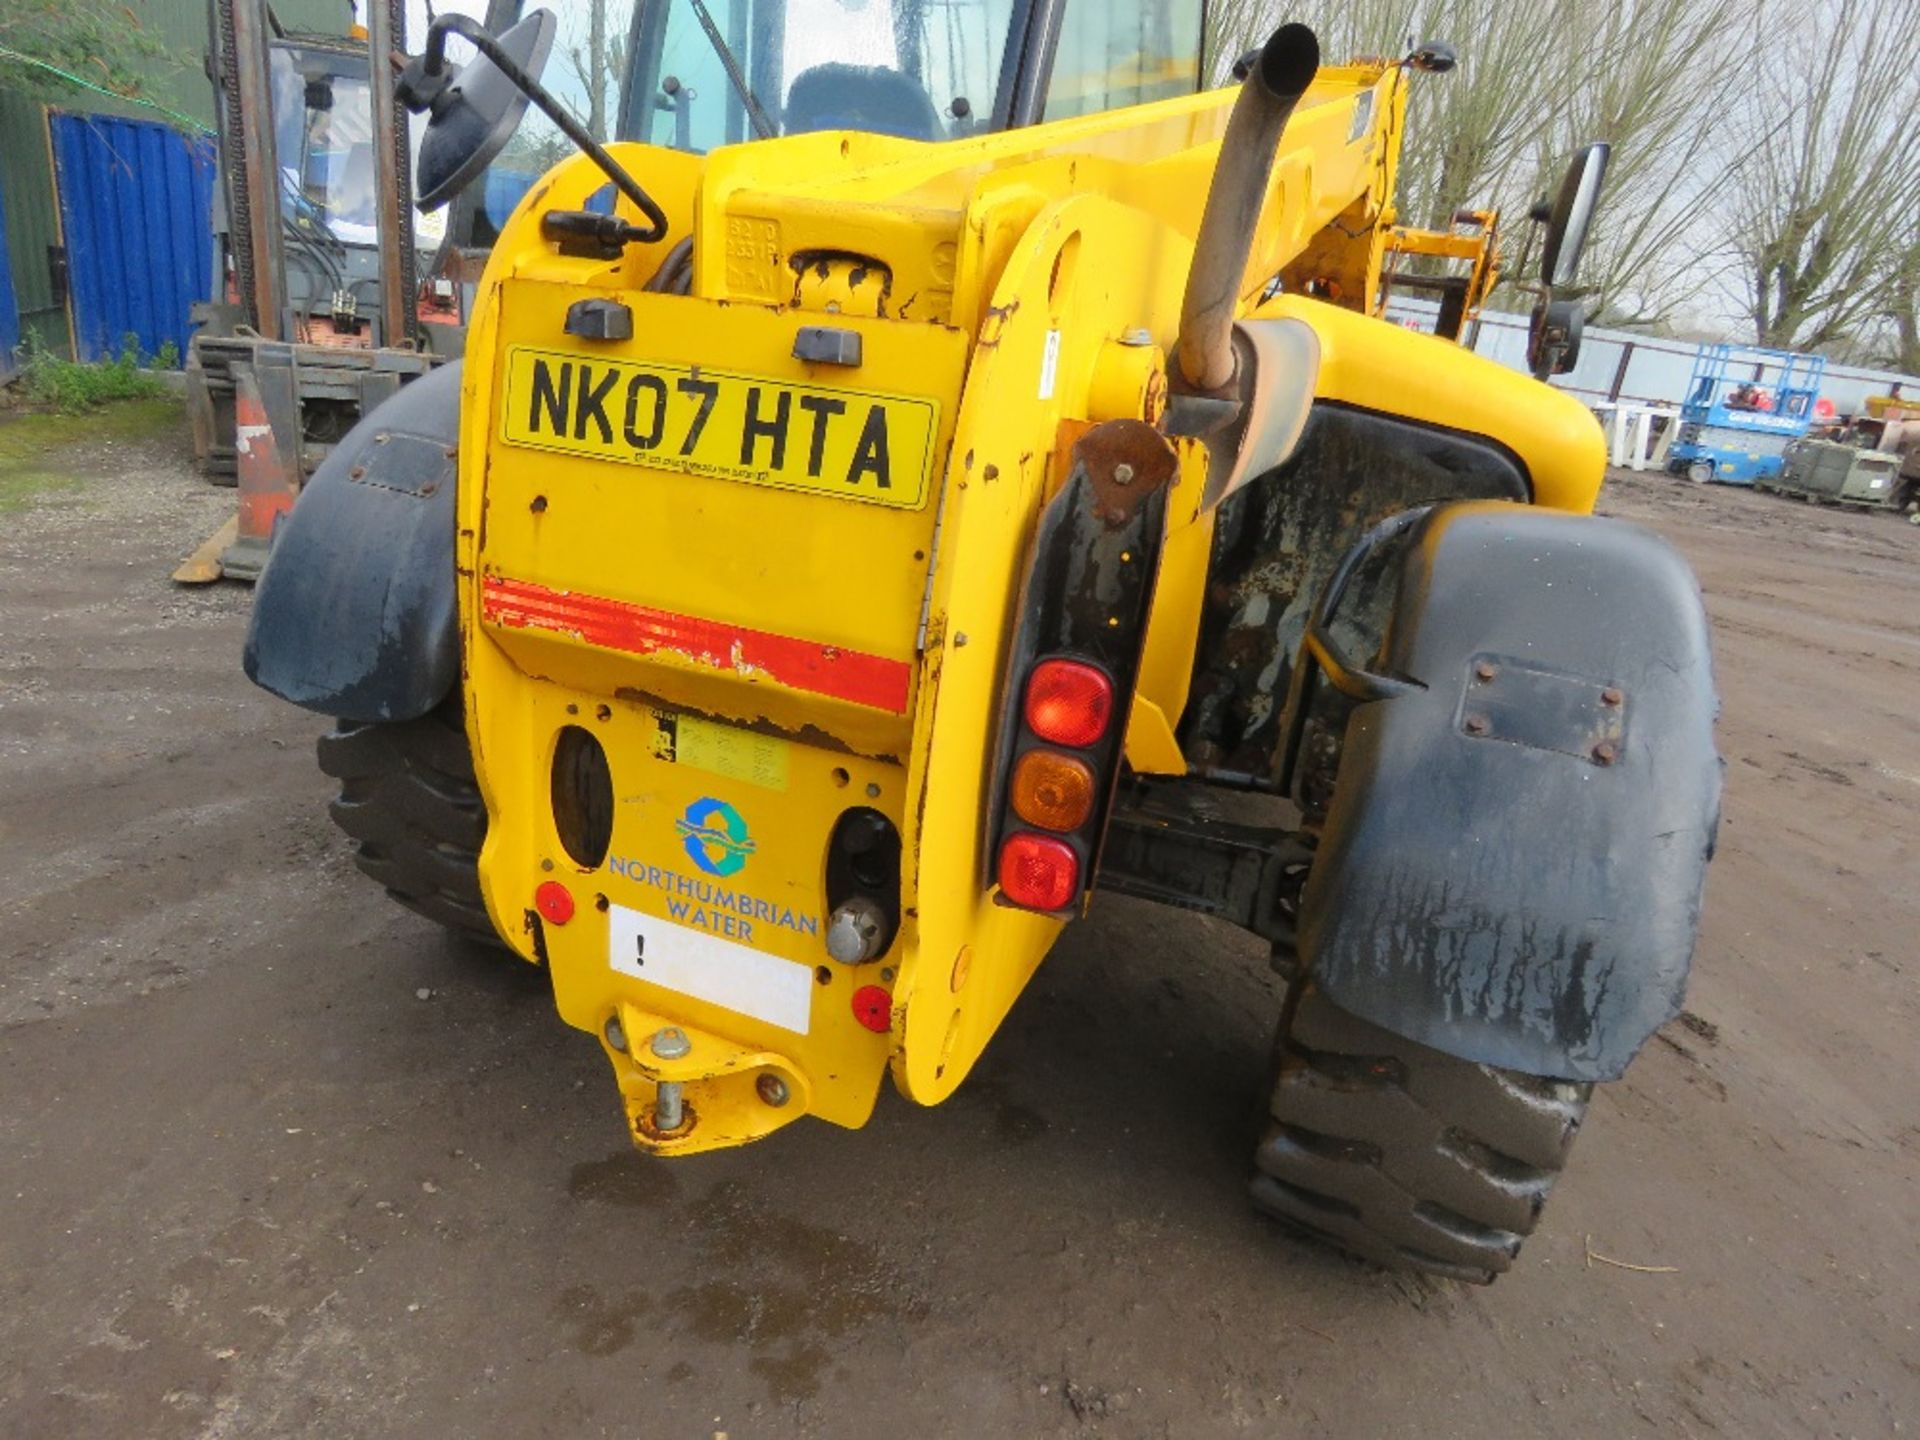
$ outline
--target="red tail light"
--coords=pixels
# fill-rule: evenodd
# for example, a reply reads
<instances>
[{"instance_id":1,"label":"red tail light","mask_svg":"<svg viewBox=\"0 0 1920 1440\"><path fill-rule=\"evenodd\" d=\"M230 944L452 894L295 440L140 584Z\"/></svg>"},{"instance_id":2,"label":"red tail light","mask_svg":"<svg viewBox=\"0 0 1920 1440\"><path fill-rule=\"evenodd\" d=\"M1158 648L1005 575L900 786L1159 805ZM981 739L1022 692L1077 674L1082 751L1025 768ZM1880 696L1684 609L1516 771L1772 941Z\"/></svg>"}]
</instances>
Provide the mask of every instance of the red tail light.
<instances>
[{"instance_id":1,"label":"red tail light","mask_svg":"<svg viewBox=\"0 0 1920 1440\"><path fill-rule=\"evenodd\" d=\"M1025 700L1025 719L1030 729L1041 738L1052 743L1079 748L1094 744L1106 731L1113 709L1113 685L1105 673L1093 666L1073 660L1048 659L1035 666L1028 683Z\"/></svg>"},{"instance_id":2,"label":"red tail light","mask_svg":"<svg viewBox=\"0 0 1920 1440\"><path fill-rule=\"evenodd\" d=\"M1004 896L1014 904L1034 910L1057 911L1070 905L1079 891L1079 861L1073 849L1058 839L1027 832L1016 832L1002 844L997 875Z\"/></svg>"}]
</instances>

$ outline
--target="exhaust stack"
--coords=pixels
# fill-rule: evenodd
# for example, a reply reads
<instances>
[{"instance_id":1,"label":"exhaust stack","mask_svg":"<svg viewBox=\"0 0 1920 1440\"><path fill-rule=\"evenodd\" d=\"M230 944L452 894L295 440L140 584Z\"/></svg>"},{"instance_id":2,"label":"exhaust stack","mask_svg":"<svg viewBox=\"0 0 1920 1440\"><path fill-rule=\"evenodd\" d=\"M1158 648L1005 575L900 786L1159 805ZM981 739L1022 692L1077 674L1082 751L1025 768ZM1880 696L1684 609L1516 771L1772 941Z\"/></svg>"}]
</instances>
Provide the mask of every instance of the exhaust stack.
<instances>
[{"instance_id":1,"label":"exhaust stack","mask_svg":"<svg viewBox=\"0 0 1920 1440\"><path fill-rule=\"evenodd\" d=\"M1236 369L1232 333L1239 292L1256 230L1267 197L1274 158L1289 116L1318 71L1321 50L1311 27L1292 22L1277 29L1259 51L1231 113L1208 194L1184 298L1176 355L1177 387L1190 393L1219 394L1234 381Z\"/></svg>"}]
</instances>

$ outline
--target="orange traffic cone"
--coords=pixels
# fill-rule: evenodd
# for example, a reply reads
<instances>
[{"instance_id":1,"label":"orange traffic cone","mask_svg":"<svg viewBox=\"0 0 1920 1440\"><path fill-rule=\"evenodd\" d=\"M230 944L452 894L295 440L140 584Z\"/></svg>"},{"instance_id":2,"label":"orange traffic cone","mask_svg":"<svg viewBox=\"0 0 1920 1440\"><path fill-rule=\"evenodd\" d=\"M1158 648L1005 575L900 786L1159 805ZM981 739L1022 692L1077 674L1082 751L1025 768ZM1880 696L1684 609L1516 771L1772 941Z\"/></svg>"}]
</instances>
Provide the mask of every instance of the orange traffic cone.
<instances>
[{"instance_id":1,"label":"orange traffic cone","mask_svg":"<svg viewBox=\"0 0 1920 1440\"><path fill-rule=\"evenodd\" d=\"M290 448L298 439L279 436L270 422L252 365L237 365L233 367L236 462L238 486L238 518L236 540L221 554L220 567L226 578L255 580L265 564L275 522L280 515L291 509L298 492L300 475L297 455Z\"/></svg>"}]
</instances>

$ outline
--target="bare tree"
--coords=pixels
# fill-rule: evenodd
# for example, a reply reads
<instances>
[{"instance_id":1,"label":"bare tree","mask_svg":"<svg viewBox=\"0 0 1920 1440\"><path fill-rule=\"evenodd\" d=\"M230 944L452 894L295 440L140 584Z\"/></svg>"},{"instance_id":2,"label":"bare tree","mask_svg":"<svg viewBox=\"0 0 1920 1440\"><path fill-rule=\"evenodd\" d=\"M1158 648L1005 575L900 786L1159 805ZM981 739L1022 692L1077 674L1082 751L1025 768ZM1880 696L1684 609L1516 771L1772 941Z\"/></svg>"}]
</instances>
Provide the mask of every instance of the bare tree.
<instances>
[{"instance_id":1,"label":"bare tree","mask_svg":"<svg viewBox=\"0 0 1920 1440\"><path fill-rule=\"evenodd\" d=\"M1759 31L1754 0L1632 0L1623 4L1582 4L1565 40L1581 57L1538 149L1531 184L1535 194L1548 194L1573 151L1591 141L1607 141L1612 147L1602 214L1584 263L1580 290L1603 323L1629 328L1661 327L1679 306L1700 293L1708 280L1717 238L1711 219L1723 205L1733 177L1727 167L1700 162L1726 125L1724 76L1741 72L1753 59Z\"/></svg>"},{"instance_id":2,"label":"bare tree","mask_svg":"<svg viewBox=\"0 0 1920 1440\"><path fill-rule=\"evenodd\" d=\"M1883 314L1869 345L1869 359L1909 375L1920 375L1920 226L1912 226L1906 249L1892 263L1885 289Z\"/></svg>"},{"instance_id":3,"label":"bare tree","mask_svg":"<svg viewBox=\"0 0 1920 1440\"><path fill-rule=\"evenodd\" d=\"M1358 57L1399 58L1416 42L1438 38L1459 43L1460 65L1456 74L1418 79L1411 92L1396 208L1411 224L1444 226L1461 205L1490 202L1502 183L1527 166L1530 146L1550 116L1556 86L1571 65L1553 30L1564 0L1318 0L1284 5L1278 0L1232 0L1213 9L1214 53L1222 67L1265 35L1281 16L1313 24L1330 64Z\"/></svg>"},{"instance_id":4,"label":"bare tree","mask_svg":"<svg viewBox=\"0 0 1920 1440\"><path fill-rule=\"evenodd\" d=\"M574 58L576 66L584 66L590 102L589 129L594 138L603 142L606 137L607 48L605 0L591 0L589 38L586 58L584 63L576 50Z\"/></svg>"},{"instance_id":5,"label":"bare tree","mask_svg":"<svg viewBox=\"0 0 1920 1440\"><path fill-rule=\"evenodd\" d=\"M1410 41L1439 37L1458 44L1460 67L1450 76L1422 77L1411 92L1397 199L1398 212L1410 223L1443 227L1462 205L1497 205L1508 217L1508 275L1518 281L1529 271L1535 233L1515 220L1556 185L1559 173L1579 146L1595 139L1613 143L1612 168L1581 291L1598 318L1625 325L1658 326L1703 284L1702 259L1719 239L1700 223L1727 182L1724 166L1700 167L1695 158L1725 124L1719 76L1741 65L1754 43L1753 0L1313 0L1287 9L1317 26L1328 58L1402 54ZM1271 23L1282 7L1277 0L1229 0L1215 5L1212 54L1216 73Z\"/></svg>"},{"instance_id":6,"label":"bare tree","mask_svg":"<svg viewBox=\"0 0 1920 1440\"><path fill-rule=\"evenodd\" d=\"M566 46L567 62L583 92L586 111L586 126L596 140L604 142L610 137L609 97L624 64L625 34L609 34L608 0L589 0L585 6L587 31L584 44L576 40Z\"/></svg>"},{"instance_id":7,"label":"bare tree","mask_svg":"<svg viewBox=\"0 0 1920 1440\"><path fill-rule=\"evenodd\" d=\"M1806 9L1769 0L1769 23L1806 34L1808 42L1767 47L1743 106L1743 151L1735 159L1729 249L1741 262L1745 306L1759 344L1815 350L1850 336L1887 306L1920 213L1920 168L1913 161L1911 117L1920 103L1920 8L1910 0L1827 0L1810 28Z\"/></svg>"}]
</instances>

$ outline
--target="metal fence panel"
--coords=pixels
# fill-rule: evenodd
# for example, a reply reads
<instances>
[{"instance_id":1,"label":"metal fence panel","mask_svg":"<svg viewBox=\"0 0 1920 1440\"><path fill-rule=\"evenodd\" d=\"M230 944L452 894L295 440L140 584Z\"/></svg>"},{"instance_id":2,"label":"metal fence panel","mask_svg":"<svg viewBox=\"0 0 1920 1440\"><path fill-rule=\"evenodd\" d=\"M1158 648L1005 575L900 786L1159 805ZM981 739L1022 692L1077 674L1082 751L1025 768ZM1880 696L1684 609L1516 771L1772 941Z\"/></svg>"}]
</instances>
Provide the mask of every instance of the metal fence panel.
<instances>
[{"instance_id":1,"label":"metal fence panel","mask_svg":"<svg viewBox=\"0 0 1920 1440\"><path fill-rule=\"evenodd\" d=\"M1610 400L1678 405L1685 396L1699 347L1697 342L1587 326L1574 372L1553 378L1553 384L1592 404ZM1867 396L1887 393L1896 384L1908 395L1920 394L1920 377L1865 367L1828 363L1819 392L1841 414L1860 413ZM1527 372L1528 316L1488 310L1479 318L1471 346L1478 353L1518 371ZM1388 302L1386 318L1408 327L1432 332L1438 306L1422 297L1395 295Z\"/></svg>"},{"instance_id":2,"label":"metal fence panel","mask_svg":"<svg viewBox=\"0 0 1920 1440\"><path fill-rule=\"evenodd\" d=\"M129 333L148 356L169 342L184 354L189 335L191 305L209 298L212 273L211 198L215 167L212 143L149 121L55 112L50 119L77 357L93 361L117 354Z\"/></svg>"}]
</instances>

